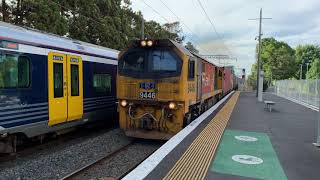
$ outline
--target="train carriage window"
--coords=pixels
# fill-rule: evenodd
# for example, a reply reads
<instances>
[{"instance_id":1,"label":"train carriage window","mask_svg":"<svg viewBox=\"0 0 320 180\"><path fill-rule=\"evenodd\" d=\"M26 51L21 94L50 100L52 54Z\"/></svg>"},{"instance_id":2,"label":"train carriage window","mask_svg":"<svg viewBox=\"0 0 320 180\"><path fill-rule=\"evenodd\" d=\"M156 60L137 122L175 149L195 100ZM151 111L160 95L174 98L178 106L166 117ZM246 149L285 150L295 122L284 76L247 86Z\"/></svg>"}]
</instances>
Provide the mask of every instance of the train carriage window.
<instances>
[{"instance_id":1,"label":"train carriage window","mask_svg":"<svg viewBox=\"0 0 320 180\"><path fill-rule=\"evenodd\" d=\"M72 64L71 67L71 96L79 96L79 69L78 65Z\"/></svg>"},{"instance_id":2,"label":"train carriage window","mask_svg":"<svg viewBox=\"0 0 320 180\"><path fill-rule=\"evenodd\" d=\"M20 56L18 60L18 87L22 88L25 87L29 87L30 81L29 77L30 73L30 63L29 59L25 56Z\"/></svg>"},{"instance_id":3,"label":"train carriage window","mask_svg":"<svg viewBox=\"0 0 320 180\"><path fill-rule=\"evenodd\" d=\"M193 80L195 76L195 61L190 59L189 58L188 69L188 80Z\"/></svg>"},{"instance_id":4,"label":"train carriage window","mask_svg":"<svg viewBox=\"0 0 320 180\"><path fill-rule=\"evenodd\" d=\"M53 69L54 73L53 71L54 77L54 98L59 98L64 96L63 93L63 63L53 63Z\"/></svg>"},{"instance_id":5,"label":"train carriage window","mask_svg":"<svg viewBox=\"0 0 320 180\"><path fill-rule=\"evenodd\" d=\"M30 60L28 57L24 56L20 56L17 54L2 54L0 57L0 88L26 88L30 86Z\"/></svg>"},{"instance_id":6,"label":"train carriage window","mask_svg":"<svg viewBox=\"0 0 320 180\"><path fill-rule=\"evenodd\" d=\"M109 94L111 93L111 75L107 74L94 74L93 79L93 86L96 91L96 92L100 93L104 93Z\"/></svg>"}]
</instances>

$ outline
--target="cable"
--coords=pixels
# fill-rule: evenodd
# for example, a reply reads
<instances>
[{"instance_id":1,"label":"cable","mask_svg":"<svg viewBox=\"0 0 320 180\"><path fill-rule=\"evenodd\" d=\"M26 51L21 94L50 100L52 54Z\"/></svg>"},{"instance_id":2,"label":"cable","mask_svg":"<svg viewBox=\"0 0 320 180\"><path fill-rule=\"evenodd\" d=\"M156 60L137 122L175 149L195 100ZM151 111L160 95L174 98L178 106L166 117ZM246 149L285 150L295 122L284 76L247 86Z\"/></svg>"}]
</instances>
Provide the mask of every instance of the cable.
<instances>
[{"instance_id":1,"label":"cable","mask_svg":"<svg viewBox=\"0 0 320 180\"><path fill-rule=\"evenodd\" d=\"M199 40L201 40L199 36L196 35L196 33L194 33L188 25L182 21L182 19L177 16L172 9L167 6L164 2L165 1L161 0L159 1L175 16L189 31ZM192 40L195 42L196 41L192 39L194 38L189 38ZM205 51L211 51L206 49L205 49Z\"/></svg>"},{"instance_id":2,"label":"cable","mask_svg":"<svg viewBox=\"0 0 320 180\"><path fill-rule=\"evenodd\" d=\"M147 3L146 4L145 0L140 0L152 10L165 20L167 23L170 23L170 21L162 15L160 13Z\"/></svg>"},{"instance_id":3,"label":"cable","mask_svg":"<svg viewBox=\"0 0 320 180\"><path fill-rule=\"evenodd\" d=\"M209 21L215 32L217 36L222 42L228 52L231 57L233 56L231 52L225 44L223 39L218 32L214 24L206 11L202 4L200 0L197 0L200 6L206 17Z\"/></svg>"},{"instance_id":4,"label":"cable","mask_svg":"<svg viewBox=\"0 0 320 180\"><path fill-rule=\"evenodd\" d=\"M159 12L150 5L149 4L144 1L146 0L141 0L142 2L157 14L169 24L171 22ZM163 29L167 31L167 29L164 29L163 27ZM171 9L170 11L172 12ZM179 17L178 19L180 19Z\"/></svg>"}]
</instances>

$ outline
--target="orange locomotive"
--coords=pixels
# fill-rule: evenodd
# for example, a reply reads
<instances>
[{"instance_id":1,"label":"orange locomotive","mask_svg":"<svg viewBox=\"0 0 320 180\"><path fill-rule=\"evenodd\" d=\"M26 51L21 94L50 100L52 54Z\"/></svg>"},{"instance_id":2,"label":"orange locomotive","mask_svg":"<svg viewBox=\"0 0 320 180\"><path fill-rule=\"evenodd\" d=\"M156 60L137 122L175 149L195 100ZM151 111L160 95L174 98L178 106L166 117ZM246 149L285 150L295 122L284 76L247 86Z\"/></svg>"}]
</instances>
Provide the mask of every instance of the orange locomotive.
<instances>
[{"instance_id":1,"label":"orange locomotive","mask_svg":"<svg viewBox=\"0 0 320 180\"><path fill-rule=\"evenodd\" d=\"M117 96L119 100L119 118L120 126L125 132L127 136L150 139L169 139L203 112L216 103L224 94L224 92L230 92L233 87L232 83L233 71L225 73L226 69L223 67L218 67L207 60L189 51L181 45L173 41L166 39L161 40L151 40L133 41L130 46L119 54L117 85ZM228 85L224 85L226 80Z\"/></svg>"}]
</instances>

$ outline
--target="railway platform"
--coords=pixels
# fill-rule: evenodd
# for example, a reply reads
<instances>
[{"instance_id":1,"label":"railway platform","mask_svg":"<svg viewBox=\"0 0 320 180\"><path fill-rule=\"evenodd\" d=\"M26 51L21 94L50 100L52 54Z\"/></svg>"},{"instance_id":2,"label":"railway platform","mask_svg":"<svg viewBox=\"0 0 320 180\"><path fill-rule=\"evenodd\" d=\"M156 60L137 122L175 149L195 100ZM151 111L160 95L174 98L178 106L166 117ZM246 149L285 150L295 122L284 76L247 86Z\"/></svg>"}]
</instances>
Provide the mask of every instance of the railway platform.
<instances>
[{"instance_id":1,"label":"railway platform","mask_svg":"<svg viewBox=\"0 0 320 180\"><path fill-rule=\"evenodd\" d=\"M320 164L320 149L312 145L316 137L316 124L317 112L308 108L272 94L268 93L264 93L264 99L277 102L270 113L263 102L258 102L254 93L248 92L235 92L226 97L198 118L172 138L148 158L126 176L124 179L221 179L225 180L248 179L270 179L275 180L289 179L297 180L304 179L315 180L320 178L319 170Z\"/></svg>"}]
</instances>

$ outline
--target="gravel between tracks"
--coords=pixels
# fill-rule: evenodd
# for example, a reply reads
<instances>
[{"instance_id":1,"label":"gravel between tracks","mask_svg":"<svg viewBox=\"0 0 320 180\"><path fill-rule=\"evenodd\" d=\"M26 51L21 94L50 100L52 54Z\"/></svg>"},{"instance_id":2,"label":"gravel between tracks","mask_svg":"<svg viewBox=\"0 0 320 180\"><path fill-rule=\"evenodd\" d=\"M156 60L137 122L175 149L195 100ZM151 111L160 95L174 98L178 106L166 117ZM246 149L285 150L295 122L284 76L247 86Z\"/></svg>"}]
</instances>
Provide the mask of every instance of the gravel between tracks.
<instances>
[{"instance_id":1,"label":"gravel between tracks","mask_svg":"<svg viewBox=\"0 0 320 180\"><path fill-rule=\"evenodd\" d=\"M5 168L1 164L0 171L0 179L48 179L57 179L61 178L65 175L87 164L93 160L97 159L111 153L116 150L130 143L133 139L128 138L124 135L120 129L114 129L98 135L94 137L86 138L83 140L75 142L66 142L65 144L52 147L50 149L35 153L26 157L21 157L9 163L6 163Z\"/></svg>"},{"instance_id":2,"label":"gravel between tracks","mask_svg":"<svg viewBox=\"0 0 320 180\"><path fill-rule=\"evenodd\" d=\"M134 167L156 150L164 143L160 141L141 140L137 140L126 149L110 159L104 160L100 162L92 167L73 178L73 180L77 180L98 179L115 179L122 175L132 168Z\"/></svg>"}]
</instances>

